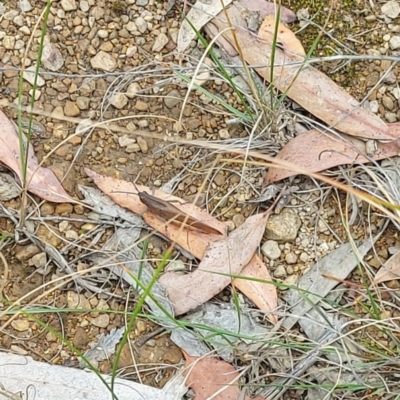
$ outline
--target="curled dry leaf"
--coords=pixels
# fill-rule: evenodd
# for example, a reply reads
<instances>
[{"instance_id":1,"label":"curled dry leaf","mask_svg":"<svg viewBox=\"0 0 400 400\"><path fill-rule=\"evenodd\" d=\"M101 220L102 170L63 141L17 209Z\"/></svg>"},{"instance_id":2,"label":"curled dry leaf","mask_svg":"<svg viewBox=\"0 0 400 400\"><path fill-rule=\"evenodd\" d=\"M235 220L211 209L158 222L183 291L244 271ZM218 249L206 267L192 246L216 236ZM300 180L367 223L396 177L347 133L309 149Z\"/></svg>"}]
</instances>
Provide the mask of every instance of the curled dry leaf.
<instances>
[{"instance_id":1,"label":"curled dry leaf","mask_svg":"<svg viewBox=\"0 0 400 400\"><path fill-rule=\"evenodd\" d=\"M332 135L327 133L322 133L316 130L310 130L292 139L278 154L276 158L287 161L311 172L316 172L325 170L339 165L357 163L368 163L372 159L379 160L392 157L398 154L400 150L400 146L397 142L377 143L377 151L369 158L362 155L367 153L366 146L366 142L356 138L343 135L341 137ZM264 179L264 186L283 179L298 174L295 170L290 170L271 167ZM394 129L390 130L395 133Z\"/></svg>"},{"instance_id":2,"label":"curled dry leaf","mask_svg":"<svg viewBox=\"0 0 400 400\"><path fill-rule=\"evenodd\" d=\"M400 251L399 251L389 258L379 270L376 275L373 282L374 284L378 284L386 281L400 279Z\"/></svg>"},{"instance_id":3,"label":"curled dry leaf","mask_svg":"<svg viewBox=\"0 0 400 400\"><path fill-rule=\"evenodd\" d=\"M54 174L50 169L40 167L32 146L29 144L27 163L26 179L28 186L28 191L37 195L41 198L53 202L69 202L73 200L67 194ZM15 126L6 116L1 110L0 112L0 162L4 164L17 174L21 183L23 177L21 168L20 149L20 145L18 135L16 131Z\"/></svg>"},{"instance_id":4,"label":"curled dry leaf","mask_svg":"<svg viewBox=\"0 0 400 400\"><path fill-rule=\"evenodd\" d=\"M167 291L170 301L174 304L176 315L181 315L197 307L210 299L221 291L232 282L230 275L237 275L241 273L244 268L252 258L261 240L269 213L265 212L248 218L244 223L231 233L227 238L210 243L206 250L204 257L195 271L191 273L184 275L173 272L168 272L160 277L159 283L163 285Z\"/></svg>"},{"instance_id":5,"label":"curled dry leaf","mask_svg":"<svg viewBox=\"0 0 400 400\"><path fill-rule=\"evenodd\" d=\"M216 242L226 237L224 224L197 207L187 203L182 204L182 200L158 190L154 191L153 195L168 201L174 201L173 204L184 212L218 230L222 235L217 235L194 231L190 229L184 229L180 226L166 223L155 214L146 211L146 206L140 201L137 190L149 192L148 188L140 185L136 187L132 183L105 176L100 175L89 169L85 169L86 173L91 177L99 188L119 205L141 215L147 224L170 239L199 259L203 259L206 252L207 246L211 246ZM233 270L226 261L230 258L221 258L221 267L226 269L218 272L230 274L239 274L241 271L243 276L249 276L264 280L270 280L267 269L258 258L253 256L261 238L264 227L261 223L258 227L262 230L250 244L253 248L245 258L250 262L243 268L245 264L243 260L236 259L231 267L239 261L242 265ZM233 283L238 284L238 288L253 301L260 309L271 312L276 309L276 292L274 286L252 281L243 282L245 280L234 279ZM188 283L184 279L174 282L170 280L174 279L171 274L167 280L169 285L175 288L175 300L171 299L178 314L184 312L183 305L187 298L184 286ZM218 276L208 271L204 273L205 280L198 279L196 274L194 280L192 274L188 275L190 281L196 281L196 291L206 293L202 298L209 298L219 292L212 288L210 277ZM240 253L243 246L243 241L236 245L235 251ZM231 282L230 277L225 277L223 288ZM277 319L271 314L270 319L274 323ZM261 220L265 219L267 214L261 214ZM225 241L221 248L226 249ZM250 226L251 231L255 226ZM199 305L198 300L194 304ZM212 293L207 292L211 289Z\"/></svg>"},{"instance_id":6,"label":"curled dry leaf","mask_svg":"<svg viewBox=\"0 0 400 400\"><path fill-rule=\"evenodd\" d=\"M298 56L293 56L293 53L298 53L298 49L278 48L273 49L270 40L257 39L253 35L241 28L235 29L235 36L229 28L229 24L222 13L219 19L215 18L213 22L226 39L235 47L238 42L244 58L249 65L267 65L266 67L256 68L257 72L269 82L271 74L271 69L268 65L273 52L275 57L275 66L273 66L274 86L287 95L311 113L326 123L347 134L364 138L382 140L391 140L396 139L385 123L372 113L366 110L351 96L321 72L312 67L301 62ZM233 6L227 9L231 23L234 27L243 26L243 18L239 10ZM262 27L260 32L264 29L268 31L272 27ZM285 32L285 42L289 43L287 36Z\"/></svg>"},{"instance_id":7,"label":"curled dry leaf","mask_svg":"<svg viewBox=\"0 0 400 400\"><path fill-rule=\"evenodd\" d=\"M186 371L186 385L190 387L195 393L195 400L203 400L207 399L222 400L235 400L240 399L241 391L238 385L239 373L233 366L216 358L206 357L208 358L199 358L190 356L184 352L186 363L185 367ZM250 396L245 396L242 400L250 400ZM252 400L264 400L261 396Z\"/></svg>"}]
</instances>

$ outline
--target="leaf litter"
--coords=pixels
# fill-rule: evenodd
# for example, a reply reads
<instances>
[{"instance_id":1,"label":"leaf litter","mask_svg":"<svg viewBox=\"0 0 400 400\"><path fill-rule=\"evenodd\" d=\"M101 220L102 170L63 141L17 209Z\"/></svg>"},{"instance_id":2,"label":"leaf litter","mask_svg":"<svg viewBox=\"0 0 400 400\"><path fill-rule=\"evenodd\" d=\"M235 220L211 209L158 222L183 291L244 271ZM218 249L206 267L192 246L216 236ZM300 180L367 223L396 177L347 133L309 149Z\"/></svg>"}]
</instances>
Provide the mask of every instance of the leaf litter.
<instances>
[{"instance_id":1,"label":"leaf litter","mask_svg":"<svg viewBox=\"0 0 400 400\"><path fill-rule=\"evenodd\" d=\"M186 229L184 225L171 224L153 213L148 211L138 196L138 190L144 192L150 192L149 188L98 174L86 168L86 173L91 177L99 188L121 206L141 215L145 222L172 242L177 244L202 261L196 271L186 275L179 275L170 271L164 274L158 281L166 288L170 299L174 305L176 315L180 315L200 305L218 293L232 281L232 275L255 276L257 272L261 272L259 279L271 280L264 264L254 256L264 231L266 221L268 217L268 212L250 217L246 222L226 237L226 226L203 210L174 196L155 190L152 195L166 201L170 201L182 212L220 232L218 235ZM234 279L232 283L241 285L243 293L253 299L260 308L271 313L269 318L275 323L276 319L272 313L276 306L277 297L275 288L267 283L253 281L243 284L244 279ZM247 251L242 251L243 246Z\"/></svg>"},{"instance_id":2,"label":"leaf litter","mask_svg":"<svg viewBox=\"0 0 400 400\"><path fill-rule=\"evenodd\" d=\"M386 139L390 140L399 137L397 130L386 124L373 114L366 111L352 98L321 73L309 66L304 69L286 65L291 62L304 60L304 53L300 44L291 39L290 32L283 25L278 28L281 36L277 39L284 49L277 49L277 62L281 67L274 67L274 85L282 91L287 91L288 95L309 111L337 129L353 137L344 144L316 131L310 131L298 137L302 146L307 148L307 141L312 139L315 150L310 154L308 146L307 158L311 157L311 170L318 171L342 164L350 164L349 159L353 158L353 162L370 162L368 158L363 156L365 147L360 149L365 144L356 137L382 140ZM254 255L260 239L258 230L246 233L236 230L226 237L226 229L223 224L197 209L184 210L185 203L178 199L161 193L150 194L150 189L142 187L135 191L128 182L115 181L107 187L106 181L113 178L101 177L87 169L88 174L102 190L122 206L143 214L146 222L171 240L194 252L197 258L204 259L197 271L207 273L200 276L202 281L208 281L212 287L215 282L219 292L225 284L209 279L221 271L200 271L208 268L207 260L214 258L220 262L225 255L231 268L226 273L235 275L241 272L245 275L260 278L259 273L250 273L244 274L245 266L253 263L258 269L266 269L264 264ZM305 274L298 285L311 293L312 304L303 301L302 295L298 296L299 290L289 291L285 299L292 307L292 316L284 320L283 326L288 329L297 321L301 324L304 316L310 317L314 311L313 307L338 283L320 275L322 265L318 263L309 275ZM271 54L271 32L275 30L273 18L266 18L259 34L260 40L250 40L240 28L237 32L239 42L249 64L261 64L260 60L269 59ZM351 253L351 247L348 243L321 260L332 275L331 265L338 262L340 268L334 274L339 280L341 276L347 276L354 267L354 257ZM178 311L178 315L207 301L193 295L190 286L186 292L186 284L197 281L196 275L191 281L182 279L183 284L179 294L172 294L183 303L188 300L189 306ZM243 258L233 260L235 255L233 244L239 242L242 237L257 243L252 253L250 249ZM392 142L386 147L380 143L378 147L378 152L372 156L376 160L393 156L395 148ZM158 210L153 207L148 201L145 209L142 202L132 202L132 198L138 198L141 192L158 205ZM295 138L287 147L286 154L293 157L295 163L299 161L299 156L294 157L294 147L297 153L299 148ZM305 324L303 328L311 339L314 336L329 342L334 336L319 336L312 333L310 325ZM308 361L298 366L296 376L315 362L316 356L311 354ZM361 244L359 251L363 257L375 240L368 239ZM174 214L179 217L184 217L189 223L184 224L181 218L175 224L166 224L171 216L172 223ZM134 195L119 196L116 189L122 190L127 187ZM224 367L210 368L206 365L202 368L213 370L214 376L206 378L211 382L215 379L215 370L219 371ZM271 182L285 178L271 173L266 182ZM267 80L269 75L269 69L259 69L258 72ZM236 25L239 21L238 14L234 10L230 16ZM203 397L210 396L201 391L205 388L197 385L196 394L203 393ZM228 31L223 34L234 46L231 33ZM266 213L255 216L265 223ZM209 229L196 225L194 221L204 223ZM160 207L167 207L167 214L160 211ZM263 275L263 280L270 281L270 275ZM220 30L225 26L219 21L217 24ZM259 302L269 303L269 296ZM319 162L319 158L326 154L330 155ZM386 269L392 273L394 268L389 265ZM256 218L250 222L258 227ZM177 201L177 205L172 206L172 201ZM178 233L184 231L185 238ZM211 395L216 393L213 387ZM280 381L275 381L274 387ZM321 110L324 114L322 119Z\"/></svg>"},{"instance_id":3,"label":"leaf litter","mask_svg":"<svg viewBox=\"0 0 400 400\"><path fill-rule=\"evenodd\" d=\"M73 201L63 188L59 181L51 170L47 168L40 167L31 144L29 143L27 161L26 181L28 184L28 191L37 195L41 198L48 201L61 203ZM21 183L23 180L23 173L21 169L20 150L21 145L14 124L8 119L4 113L0 109L0 139L1 143L0 150L0 162L4 164L12 170L18 177Z\"/></svg>"}]
</instances>

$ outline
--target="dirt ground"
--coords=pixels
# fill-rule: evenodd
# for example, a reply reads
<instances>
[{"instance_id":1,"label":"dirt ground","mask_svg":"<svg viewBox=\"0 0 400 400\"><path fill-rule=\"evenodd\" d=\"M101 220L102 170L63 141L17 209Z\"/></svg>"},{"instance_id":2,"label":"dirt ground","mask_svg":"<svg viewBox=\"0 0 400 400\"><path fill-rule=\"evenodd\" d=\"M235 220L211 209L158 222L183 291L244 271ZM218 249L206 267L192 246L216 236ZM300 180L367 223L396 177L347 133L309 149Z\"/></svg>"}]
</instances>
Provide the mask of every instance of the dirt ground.
<instances>
[{"instance_id":1,"label":"dirt ground","mask_svg":"<svg viewBox=\"0 0 400 400\"><path fill-rule=\"evenodd\" d=\"M98 173L158 188L178 177L173 194L192 202L212 165L213 170L198 204L236 228L259 207L247 201L257 197L265 172L259 167L248 171L245 184L241 184L241 167L224 164L213 166L215 155L211 151L188 146L175 146L153 137L167 135L209 141L235 140L243 146L249 133L245 126L233 122L225 109L200 92L193 91L184 109L182 122L188 130L176 133L176 121L180 116L187 89L174 75L174 65L195 65L204 48L194 40L183 60L174 53L181 20L183 4L179 2L167 12L168 2L149 0L104 1L84 0L63 0L50 6L47 39L56 49L53 66L62 59L62 66L51 74L42 74L43 81L36 91L35 106L50 116L34 116L32 144L39 160L44 159L52 149L57 148L43 163L56 174L70 196L83 199L79 185L94 186L83 169L89 167ZM22 315L3 328L0 334L0 347L42 361L69 366L78 366L78 356L43 325L47 325L72 342L82 353L101 335L125 325L123 310L134 308L136 296L118 277L100 273L92 282L100 287L107 281L107 293L93 293L85 288L78 296L74 283L47 292L43 285L64 275L51 261L40 259L41 251L25 237L15 238L15 225L3 209L10 210L15 217L21 208L21 199L4 201L0 222L3 239L1 250L8 264L9 274L3 287L2 309L22 298L21 304L41 305L44 312L29 318ZM279 261L264 258L274 277L285 283L291 283L320 256L328 253L339 240L346 241L347 232L343 226L339 207L329 195L325 203L309 206L302 202L312 184L303 177L292 182L300 189L288 202L302 222L297 239L282 246ZM90 253L101 249L114 232L113 225L97 225L95 213L79 204L45 202L34 196L27 209L32 231L42 242L51 243L77 269L92 266L85 258ZM386 17L381 17L380 4L373 9L368 2L360 1L336 2L322 38L315 51L315 56L350 54L386 54L391 37L399 26ZM0 68L0 97L14 104L19 96L19 75L24 53L29 45L25 67L33 66L38 57L40 33L34 26L45 6L44 1L26 0L23 13L17 1L9 0L0 4ZM126 346L119 363L123 376L138 380L137 371L143 384L161 387L168 381L183 358L180 350L164 333L150 338L141 346L140 340L158 327L146 318L138 318L130 335L133 347ZM378 106L377 114L389 123L400 120L399 102L389 90L398 80L400 71L396 65L381 84L375 86L382 75L391 65L390 61L363 61L347 63L342 60L317 65L321 70L360 101L366 98ZM298 35L307 52L327 17L318 1L286 0L282 4L296 12L305 8L318 26L309 26ZM76 125L56 115L71 118L105 120L131 116L116 123L127 130L123 135L101 127L87 135L75 136L63 143L76 129ZM388 248L400 245L396 229L390 226L376 244L377 253L369 255L369 262L377 267L389 257ZM204 87L239 110L244 110L232 88L218 78L210 77ZM266 135L251 146L274 156L289 138L274 141L273 136ZM150 239L147 258L157 260L169 244L156 236ZM353 232L355 238L361 238L368 229L377 230L381 220L375 216L370 225L361 223ZM22 104L27 105L32 95L32 85L26 80L22 81ZM52 307L93 309L92 312L45 312ZM316 211L321 211L331 230L316 225ZM100 362L99 371L110 373L113 359ZM3 110L11 120L17 121L17 110L6 106ZM219 295L222 300L230 297L228 289ZM351 280L359 283L363 277L355 273ZM296 31L301 27L296 21L291 28ZM111 63L108 72L99 66ZM109 308L115 313L98 313ZM11 316L4 316L1 323L6 323ZM398 281L392 281L393 288L397 288ZM33 31L33 41L28 43Z\"/></svg>"}]
</instances>

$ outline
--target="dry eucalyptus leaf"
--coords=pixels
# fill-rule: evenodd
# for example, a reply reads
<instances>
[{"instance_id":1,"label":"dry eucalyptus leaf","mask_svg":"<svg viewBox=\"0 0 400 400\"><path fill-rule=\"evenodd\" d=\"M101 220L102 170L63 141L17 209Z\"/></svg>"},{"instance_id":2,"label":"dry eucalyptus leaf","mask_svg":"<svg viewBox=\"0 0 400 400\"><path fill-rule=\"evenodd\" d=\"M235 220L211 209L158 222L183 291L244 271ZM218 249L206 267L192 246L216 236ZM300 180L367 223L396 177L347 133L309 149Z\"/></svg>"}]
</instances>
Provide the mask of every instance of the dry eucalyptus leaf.
<instances>
[{"instance_id":1,"label":"dry eucalyptus leaf","mask_svg":"<svg viewBox=\"0 0 400 400\"><path fill-rule=\"evenodd\" d=\"M184 352L186 363L186 385L192 388L195 393L195 399L202 400L208 399L219 400L236 400L240 398L241 390L237 384L240 376L238 371L231 365L223 361L211 357L203 358L191 357ZM250 396L244 396L243 400L250 400ZM253 400L263 400L263 397L258 397Z\"/></svg>"},{"instance_id":2,"label":"dry eucalyptus leaf","mask_svg":"<svg viewBox=\"0 0 400 400\"><path fill-rule=\"evenodd\" d=\"M255 254L241 274L245 277L256 279L257 280L253 280L237 278L233 280L234 286L242 292L261 310L269 312L268 317L271 322L275 324L277 321L277 317L273 313L277 308L277 304L278 300L276 286L267 282L272 282L273 280L266 266L260 258Z\"/></svg>"},{"instance_id":3,"label":"dry eucalyptus leaf","mask_svg":"<svg viewBox=\"0 0 400 400\"><path fill-rule=\"evenodd\" d=\"M269 82L271 75L271 68L268 66L274 52L275 64L273 68L274 80L272 84L314 115L329 125L349 135L378 140L392 140L396 138L385 123L372 113L366 110L349 94L321 72L309 65L305 65L299 57L291 54L298 53L298 49L285 48L281 49L278 45L274 50L271 42L267 40L258 39L243 29L235 29L237 43L231 29L226 29L230 26L225 17L221 14L219 19L215 18L213 22L233 46L239 45L244 58L249 65L267 65L266 67L256 68L257 72ZM243 18L240 12L234 7L229 7L228 13L233 26L243 26Z\"/></svg>"},{"instance_id":4,"label":"dry eucalyptus leaf","mask_svg":"<svg viewBox=\"0 0 400 400\"><path fill-rule=\"evenodd\" d=\"M376 275L373 282L374 284L378 284L386 281L400 279L400 251L399 251L389 258L379 270Z\"/></svg>"},{"instance_id":5,"label":"dry eucalyptus leaf","mask_svg":"<svg viewBox=\"0 0 400 400\"><path fill-rule=\"evenodd\" d=\"M194 272L184 275L173 272L167 272L160 277L159 282L167 290L169 298L174 305L176 315L181 315L195 308L204 303L220 292L231 283L231 275L238 275L250 261L259 245L264 232L269 213L265 212L250 217L240 226L230 234L227 238L213 242L207 248L203 259L198 267Z\"/></svg>"},{"instance_id":6,"label":"dry eucalyptus leaf","mask_svg":"<svg viewBox=\"0 0 400 400\"><path fill-rule=\"evenodd\" d=\"M69 202L73 200L67 194L54 174L50 169L40 167L32 146L29 144L28 151L27 162L26 181L28 185L28 191L37 195L42 199L53 202ZM22 182L23 174L21 168L20 142L14 125L1 110L0 113L0 162L4 164L14 171Z\"/></svg>"},{"instance_id":7,"label":"dry eucalyptus leaf","mask_svg":"<svg viewBox=\"0 0 400 400\"><path fill-rule=\"evenodd\" d=\"M358 163L369 163L371 159L362 155L366 153L366 146L365 141L354 137L345 136L339 137L326 133L322 133L316 130L310 130L296 137L283 147L276 157L313 172L323 171L339 165ZM377 151L370 157L375 160L379 160L395 156L400 152L400 146L398 143L393 141L386 143L377 142ZM296 170L289 170L271 167L264 179L264 185L268 185L272 183L297 174Z\"/></svg>"}]
</instances>

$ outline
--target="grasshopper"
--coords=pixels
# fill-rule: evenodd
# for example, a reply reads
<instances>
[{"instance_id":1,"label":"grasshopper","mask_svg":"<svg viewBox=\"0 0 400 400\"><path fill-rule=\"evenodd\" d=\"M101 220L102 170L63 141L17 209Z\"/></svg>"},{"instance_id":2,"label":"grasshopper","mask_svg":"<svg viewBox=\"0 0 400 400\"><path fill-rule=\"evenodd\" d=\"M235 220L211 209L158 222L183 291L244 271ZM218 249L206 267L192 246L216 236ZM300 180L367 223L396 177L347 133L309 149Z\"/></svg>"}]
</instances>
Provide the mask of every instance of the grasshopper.
<instances>
[{"instance_id":1,"label":"grasshopper","mask_svg":"<svg viewBox=\"0 0 400 400\"><path fill-rule=\"evenodd\" d=\"M135 186L140 200L147 208L147 210L166 221L170 221L172 223L184 224L189 228L197 229L203 233L221 235L223 234L221 232L198 220L189 216L189 215L183 212L176 207L169 201L160 199L144 191L139 191L135 184Z\"/></svg>"}]
</instances>

